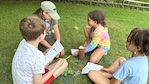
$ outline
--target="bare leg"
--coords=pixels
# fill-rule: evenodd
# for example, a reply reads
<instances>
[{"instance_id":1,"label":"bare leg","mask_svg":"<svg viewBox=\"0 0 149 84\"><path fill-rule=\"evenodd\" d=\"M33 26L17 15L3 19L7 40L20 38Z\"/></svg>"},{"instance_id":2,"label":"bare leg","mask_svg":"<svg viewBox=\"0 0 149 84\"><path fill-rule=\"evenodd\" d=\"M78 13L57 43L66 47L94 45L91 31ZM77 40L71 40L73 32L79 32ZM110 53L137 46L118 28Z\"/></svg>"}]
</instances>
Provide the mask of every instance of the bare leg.
<instances>
[{"instance_id":1,"label":"bare leg","mask_svg":"<svg viewBox=\"0 0 149 84\"><path fill-rule=\"evenodd\" d=\"M59 67L53 74L55 78L56 78L64 72L68 65L68 62L65 60L63 64L61 64L63 65ZM50 65L46 68L50 70L56 65L56 64L57 63L54 63Z\"/></svg>"},{"instance_id":2,"label":"bare leg","mask_svg":"<svg viewBox=\"0 0 149 84\"><path fill-rule=\"evenodd\" d=\"M91 34L90 29L91 31L91 27L87 25L88 26L84 27L84 33L86 40L84 44L84 46L85 46L90 43L91 39L91 35L90 37Z\"/></svg>"},{"instance_id":3,"label":"bare leg","mask_svg":"<svg viewBox=\"0 0 149 84\"><path fill-rule=\"evenodd\" d=\"M122 62L126 60L124 57L120 57L108 68L104 68L100 71L95 71L91 70L88 74L89 78L96 84L110 84L110 82L109 78L110 78L114 77L112 75L118 68Z\"/></svg>"},{"instance_id":4,"label":"bare leg","mask_svg":"<svg viewBox=\"0 0 149 84\"><path fill-rule=\"evenodd\" d=\"M111 74L113 74L118 68L121 64L123 62L126 60L124 57L119 57L108 69Z\"/></svg>"},{"instance_id":5,"label":"bare leg","mask_svg":"<svg viewBox=\"0 0 149 84\"><path fill-rule=\"evenodd\" d=\"M100 71L96 71L92 70L90 71L89 71L88 75L91 80L96 84L110 84L110 80L107 78L111 78L112 76L112 74Z\"/></svg>"},{"instance_id":6,"label":"bare leg","mask_svg":"<svg viewBox=\"0 0 149 84\"><path fill-rule=\"evenodd\" d=\"M94 63L98 63L104 55L104 49L100 47L98 48L92 53L90 58L90 62Z\"/></svg>"}]
</instances>

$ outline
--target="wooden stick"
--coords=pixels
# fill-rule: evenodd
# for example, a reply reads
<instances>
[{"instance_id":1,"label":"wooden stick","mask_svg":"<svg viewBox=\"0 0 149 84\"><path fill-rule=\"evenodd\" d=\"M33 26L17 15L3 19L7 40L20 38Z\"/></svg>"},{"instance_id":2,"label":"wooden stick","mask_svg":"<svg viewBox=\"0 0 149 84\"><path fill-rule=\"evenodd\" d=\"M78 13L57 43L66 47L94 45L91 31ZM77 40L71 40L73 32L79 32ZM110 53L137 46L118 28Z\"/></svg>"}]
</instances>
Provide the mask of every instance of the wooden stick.
<instances>
[{"instance_id":1,"label":"wooden stick","mask_svg":"<svg viewBox=\"0 0 149 84\"><path fill-rule=\"evenodd\" d=\"M64 59L66 59L66 60L72 56L70 55Z\"/></svg>"}]
</instances>

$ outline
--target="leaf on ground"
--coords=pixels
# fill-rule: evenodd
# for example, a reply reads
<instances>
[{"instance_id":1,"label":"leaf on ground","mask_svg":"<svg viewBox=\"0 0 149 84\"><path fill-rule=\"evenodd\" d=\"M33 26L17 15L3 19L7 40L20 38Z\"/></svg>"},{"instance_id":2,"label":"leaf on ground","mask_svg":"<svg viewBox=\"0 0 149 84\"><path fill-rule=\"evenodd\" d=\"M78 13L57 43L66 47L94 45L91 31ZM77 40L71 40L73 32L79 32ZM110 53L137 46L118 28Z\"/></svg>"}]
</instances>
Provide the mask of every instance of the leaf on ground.
<instances>
[{"instance_id":1,"label":"leaf on ground","mask_svg":"<svg viewBox=\"0 0 149 84\"><path fill-rule=\"evenodd\" d=\"M74 26L75 30L79 30L79 27L75 26L75 28Z\"/></svg>"}]
</instances>

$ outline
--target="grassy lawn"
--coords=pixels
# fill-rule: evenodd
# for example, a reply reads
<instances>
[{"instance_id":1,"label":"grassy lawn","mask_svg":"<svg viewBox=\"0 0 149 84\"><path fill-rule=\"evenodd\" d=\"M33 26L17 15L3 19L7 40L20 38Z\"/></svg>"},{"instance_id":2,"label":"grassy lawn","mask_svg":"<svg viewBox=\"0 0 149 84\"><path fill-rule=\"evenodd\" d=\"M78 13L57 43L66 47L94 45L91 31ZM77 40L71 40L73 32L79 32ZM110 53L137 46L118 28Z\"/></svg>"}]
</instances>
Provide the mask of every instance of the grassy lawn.
<instances>
[{"instance_id":1,"label":"grassy lawn","mask_svg":"<svg viewBox=\"0 0 149 84\"><path fill-rule=\"evenodd\" d=\"M103 57L103 58L99 64L104 65L102 66L108 67L114 60L120 56L123 56L127 58L130 57L130 53L126 50L125 45L125 41L130 31L135 27L145 28L149 28L149 11L131 10L125 7L124 9L120 8L105 6L93 6L77 4L63 3L56 3L57 8L58 12L61 17L59 21L59 27L61 34L61 41L66 51L66 55L64 57L70 55L70 49L75 48L76 48L80 45L82 45L85 39L84 35L83 34L83 28L87 23L87 13L91 10L96 9L100 9L105 11L107 15L106 21L110 36L111 40L111 49L107 55ZM0 8L1 6L0 15L0 26L1 24L0 31L0 83L3 84L12 84L11 69L11 64L13 56L18 45L22 38L22 37L19 31L18 25L21 19L25 17L26 16L30 15L40 6L40 2L0 2ZM70 57L68 60L69 64L68 68L64 74L63 74L54 81L53 84L92 84L92 82L88 79L87 75L81 75L81 70L86 64L89 58L90 57L86 57L83 61L78 60L78 58L74 57ZM148 79L148 84L149 84L149 80Z\"/></svg>"}]
</instances>

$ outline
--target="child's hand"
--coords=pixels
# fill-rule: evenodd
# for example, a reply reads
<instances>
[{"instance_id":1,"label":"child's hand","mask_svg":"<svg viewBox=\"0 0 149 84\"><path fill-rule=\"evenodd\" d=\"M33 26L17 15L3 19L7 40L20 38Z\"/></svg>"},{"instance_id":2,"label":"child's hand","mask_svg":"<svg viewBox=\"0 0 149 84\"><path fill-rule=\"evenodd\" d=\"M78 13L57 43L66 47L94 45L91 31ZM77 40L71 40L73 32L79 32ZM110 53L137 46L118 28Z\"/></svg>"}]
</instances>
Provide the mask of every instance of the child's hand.
<instances>
[{"instance_id":1,"label":"child's hand","mask_svg":"<svg viewBox=\"0 0 149 84\"><path fill-rule=\"evenodd\" d=\"M54 58L59 58L61 56L65 55L65 50L63 50Z\"/></svg>"},{"instance_id":2,"label":"child's hand","mask_svg":"<svg viewBox=\"0 0 149 84\"><path fill-rule=\"evenodd\" d=\"M86 47L88 45L87 41L85 41L83 46Z\"/></svg>"},{"instance_id":3,"label":"child's hand","mask_svg":"<svg viewBox=\"0 0 149 84\"><path fill-rule=\"evenodd\" d=\"M79 53L79 51L77 51L73 53L72 56L77 56Z\"/></svg>"},{"instance_id":4,"label":"child's hand","mask_svg":"<svg viewBox=\"0 0 149 84\"><path fill-rule=\"evenodd\" d=\"M105 72L110 73L109 69L105 68L103 68L99 70Z\"/></svg>"},{"instance_id":5,"label":"child's hand","mask_svg":"<svg viewBox=\"0 0 149 84\"><path fill-rule=\"evenodd\" d=\"M59 52L58 56L57 54L55 58L59 58L60 54Z\"/></svg>"},{"instance_id":6,"label":"child's hand","mask_svg":"<svg viewBox=\"0 0 149 84\"><path fill-rule=\"evenodd\" d=\"M55 66L55 67L59 68L64 62L65 59L59 59Z\"/></svg>"},{"instance_id":7,"label":"child's hand","mask_svg":"<svg viewBox=\"0 0 149 84\"><path fill-rule=\"evenodd\" d=\"M65 54L65 50L64 49L60 52L60 56L66 55Z\"/></svg>"}]
</instances>

